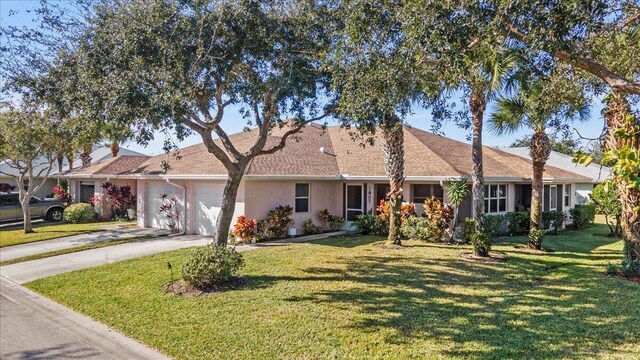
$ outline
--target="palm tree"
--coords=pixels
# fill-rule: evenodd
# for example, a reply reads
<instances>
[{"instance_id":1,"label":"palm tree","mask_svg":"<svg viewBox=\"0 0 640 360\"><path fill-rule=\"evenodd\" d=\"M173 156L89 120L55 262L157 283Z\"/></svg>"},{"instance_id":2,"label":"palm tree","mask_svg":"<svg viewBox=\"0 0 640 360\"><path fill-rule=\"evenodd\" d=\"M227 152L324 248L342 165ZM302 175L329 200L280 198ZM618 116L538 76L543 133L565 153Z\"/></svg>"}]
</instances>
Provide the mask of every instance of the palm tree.
<instances>
[{"instance_id":1,"label":"palm tree","mask_svg":"<svg viewBox=\"0 0 640 360\"><path fill-rule=\"evenodd\" d=\"M533 132L531 137L530 150L533 171L530 221L529 247L540 250L542 246L542 236L541 221L543 185L542 180L545 165L551 151L550 142L547 130L551 128L560 129L563 124L575 120L587 120L589 115L589 108L581 91L569 84L567 77L557 77L539 80L521 88L515 96L510 98L502 97L497 100L497 106L495 112L491 116L489 124L491 131L499 135L512 133L522 128L530 128Z\"/></svg>"},{"instance_id":2,"label":"palm tree","mask_svg":"<svg viewBox=\"0 0 640 360\"><path fill-rule=\"evenodd\" d=\"M516 71L521 61L520 48L509 44L505 44L488 51L473 55L480 61L472 61L469 67L471 71L467 78L467 83L470 89L469 104L472 117L472 170L471 174L472 184L472 201L477 233L484 233L484 189L482 143L483 119L487 103L493 99L498 91L505 89L509 91L519 83L520 73ZM479 256L488 256L489 249L477 243L474 247L475 254Z\"/></svg>"},{"instance_id":3,"label":"palm tree","mask_svg":"<svg viewBox=\"0 0 640 360\"><path fill-rule=\"evenodd\" d=\"M112 157L117 157L119 152L120 148L119 144L123 143L133 137L133 133L131 129L126 126L122 126L114 124L105 125L102 130L103 135L109 143L110 150L112 154Z\"/></svg>"}]
</instances>

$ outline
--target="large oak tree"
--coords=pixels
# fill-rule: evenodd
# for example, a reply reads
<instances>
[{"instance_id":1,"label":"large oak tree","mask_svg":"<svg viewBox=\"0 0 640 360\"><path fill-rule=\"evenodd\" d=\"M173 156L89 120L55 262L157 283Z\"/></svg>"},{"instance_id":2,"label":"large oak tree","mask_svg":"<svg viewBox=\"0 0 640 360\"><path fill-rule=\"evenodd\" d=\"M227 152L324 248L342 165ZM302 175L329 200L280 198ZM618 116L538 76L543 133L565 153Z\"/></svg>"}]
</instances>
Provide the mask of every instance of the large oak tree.
<instances>
[{"instance_id":1,"label":"large oak tree","mask_svg":"<svg viewBox=\"0 0 640 360\"><path fill-rule=\"evenodd\" d=\"M309 122L319 120L326 115L320 101L327 104L330 99L324 91L328 78L320 69L321 59L328 47L323 7L311 1L222 1L128 0L105 2L94 8L94 14L71 61L77 64L79 75L88 95L81 103L106 123L115 122L131 126L138 141L144 143L152 137L154 131L172 129L180 140L192 132L200 135L213 161L221 161L228 173L220 213L217 219L214 244L226 244L239 185L247 167L253 158L278 151ZM238 117L232 120L257 128L255 140L247 150L240 150L221 125L232 105L240 108L244 118ZM284 128L279 143L267 146L268 135L276 127Z\"/></svg>"}]
</instances>

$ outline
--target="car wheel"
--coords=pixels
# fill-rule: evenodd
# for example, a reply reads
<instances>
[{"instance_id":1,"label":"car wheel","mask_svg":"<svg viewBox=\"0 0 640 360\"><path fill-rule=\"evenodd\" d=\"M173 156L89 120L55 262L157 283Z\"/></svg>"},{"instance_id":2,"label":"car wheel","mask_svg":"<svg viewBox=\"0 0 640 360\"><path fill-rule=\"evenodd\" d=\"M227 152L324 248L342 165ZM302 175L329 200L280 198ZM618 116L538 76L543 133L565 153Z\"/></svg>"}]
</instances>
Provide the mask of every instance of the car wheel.
<instances>
[{"instance_id":1,"label":"car wheel","mask_svg":"<svg viewBox=\"0 0 640 360\"><path fill-rule=\"evenodd\" d=\"M47 218L48 220L57 222L62 221L63 215L63 210L61 209L52 209L48 211Z\"/></svg>"}]
</instances>

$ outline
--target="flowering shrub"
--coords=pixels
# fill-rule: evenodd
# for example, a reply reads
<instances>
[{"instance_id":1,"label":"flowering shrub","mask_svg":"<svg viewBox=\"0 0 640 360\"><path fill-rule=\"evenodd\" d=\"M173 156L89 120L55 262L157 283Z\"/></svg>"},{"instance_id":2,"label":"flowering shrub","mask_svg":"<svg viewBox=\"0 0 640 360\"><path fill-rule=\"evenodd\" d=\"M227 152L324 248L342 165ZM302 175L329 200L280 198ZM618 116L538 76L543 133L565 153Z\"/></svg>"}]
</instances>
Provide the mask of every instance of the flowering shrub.
<instances>
[{"instance_id":1,"label":"flowering shrub","mask_svg":"<svg viewBox=\"0 0 640 360\"><path fill-rule=\"evenodd\" d=\"M246 215L242 215L238 217L233 230L232 235L246 242L251 241L255 239L257 235L257 224L255 219L247 219Z\"/></svg>"},{"instance_id":2,"label":"flowering shrub","mask_svg":"<svg viewBox=\"0 0 640 360\"><path fill-rule=\"evenodd\" d=\"M388 224L390 215L390 211L391 207L389 202L387 202L382 198L379 204L376 209L379 213L379 217ZM401 221L403 222L408 218L416 215L416 210L415 205L412 201L408 203L403 203L401 206Z\"/></svg>"},{"instance_id":3,"label":"flowering shrub","mask_svg":"<svg viewBox=\"0 0 640 360\"><path fill-rule=\"evenodd\" d=\"M320 233L321 231L320 227L314 224L312 219L308 219L303 222L303 224L304 234L311 235Z\"/></svg>"},{"instance_id":4,"label":"flowering shrub","mask_svg":"<svg viewBox=\"0 0 640 360\"><path fill-rule=\"evenodd\" d=\"M0 183L0 192L7 192L14 191L16 190L16 186L11 185L7 183Z\"/></svg>"},{"instance_id":5,"label":"flowering shrub","mask_svg":"<svg viewBox=\"0 0 640 360\"><path fill-rule=\"evenodd\" d=\"M52 190L55 195L55 198L64 201L64 206L67 207L70 205L71 201L72 201L71 196L67 190L63 187L58 185L54 186L53 186Z\"/></svg>"},{"instance_id":6,"label":"flowering shrub","mask_svg":"<svg viewBox=\"0 0 640 360\"><path fill-rule=\"evenodd\" d=\"M292 220L293 211L293 207L289 205L279 205L274 209L269 211L265 220L266 221L264 231L266 236L270 238L283 238L286 236L288 228L296 223Z\"/></svg>"},{"instance_id":7,"label":"flowering shrub","mask_svg":"<svg viewBox=\"0 0 640 360\"><path fill-rule=\"evenodd\" d=\"M168 227L171 233L179 233L181 230L181 214L178 206L179 200L176 195L170 198L167 194L162 194L160 197L162 201L159 211L166 217L168 223Z\"/></svg>"},{"instance_id":8,"label":"flowering shrub","mask_svg":"<svg viewBox=\"0 0 640 360\"><path fill-rule=\"evenodd\" d=\"M387 235L389 228L388 224L383 221L380 216L371 213L367 213L358 215L353 223L353 225L358 232L364 235Z\"/></svg>"},{"instance_id":9,"label":"flowering shrub","mask_svg":"<svg viewBox=\"0 0 640 360\"><path fill-rule=\"evenodd\" d=\"M428 222L430 229L430 233L433 241L441 241L445 239L445 235L453 216L453 212L452 208L444 204L439 200L432 196L431 198L427 198L424 203L424 215Z\"/></svg>"}]
</instances>

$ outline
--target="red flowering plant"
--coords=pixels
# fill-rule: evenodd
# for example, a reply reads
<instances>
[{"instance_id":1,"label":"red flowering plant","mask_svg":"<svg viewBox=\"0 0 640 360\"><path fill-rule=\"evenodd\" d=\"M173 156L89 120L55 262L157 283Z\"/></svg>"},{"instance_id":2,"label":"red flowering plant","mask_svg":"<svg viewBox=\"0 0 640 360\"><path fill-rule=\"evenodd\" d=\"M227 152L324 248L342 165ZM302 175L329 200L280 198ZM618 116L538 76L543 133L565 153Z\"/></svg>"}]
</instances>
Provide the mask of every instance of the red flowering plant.
<instances>
[{"instance_id":1,"label":"red flowering plant","mask_svg":"<svg viewBox=\"0 0 640 360\"><path fill-rule=\"evenodd\" d=\"M71 200L71 195L64 187L57 185L52 187L52 190L55 195L55 198L64 201L64 206L67 207L71 204L72 198Z\"/></svg>"},{"instance_id":2,"label":"red flowering plant","mask_svg":"<svg viewBox=\"0 0 640 360\"><path fill-rule=\"evenodd\" d=\"M428 221L430 230L434 241L441 241L445 239L446 232L453 217L453 209L439 200L432 196L433 197L425 199L424 204L424 216Z\"/></svg>"},{"instance_id":3,"label":"red flowering plant","mask_svg":"<svg viewBox=\"0 0 640 360\"><path fill-rule=\"evenodd\" d=\"M235 237L245 242L251 242L255 240L257 236L257 223L255 219L247 219L246 215L242 215L238 217L232 233Z\"/></svg>"},{"instance_id":4,"label":"red flowering plant","mask_svg":"<svg viewBox=\"0 0 640 360\"><path fill-rule=\"evenodd\" d=\"M174 196L170 198L167 194L163 194L160 196L162 203L158 211L163 214L167 220L167 225L171 233L181 233L181 213L179 207L179 200L177 196Z\"/></svg>"}]
</instances>

